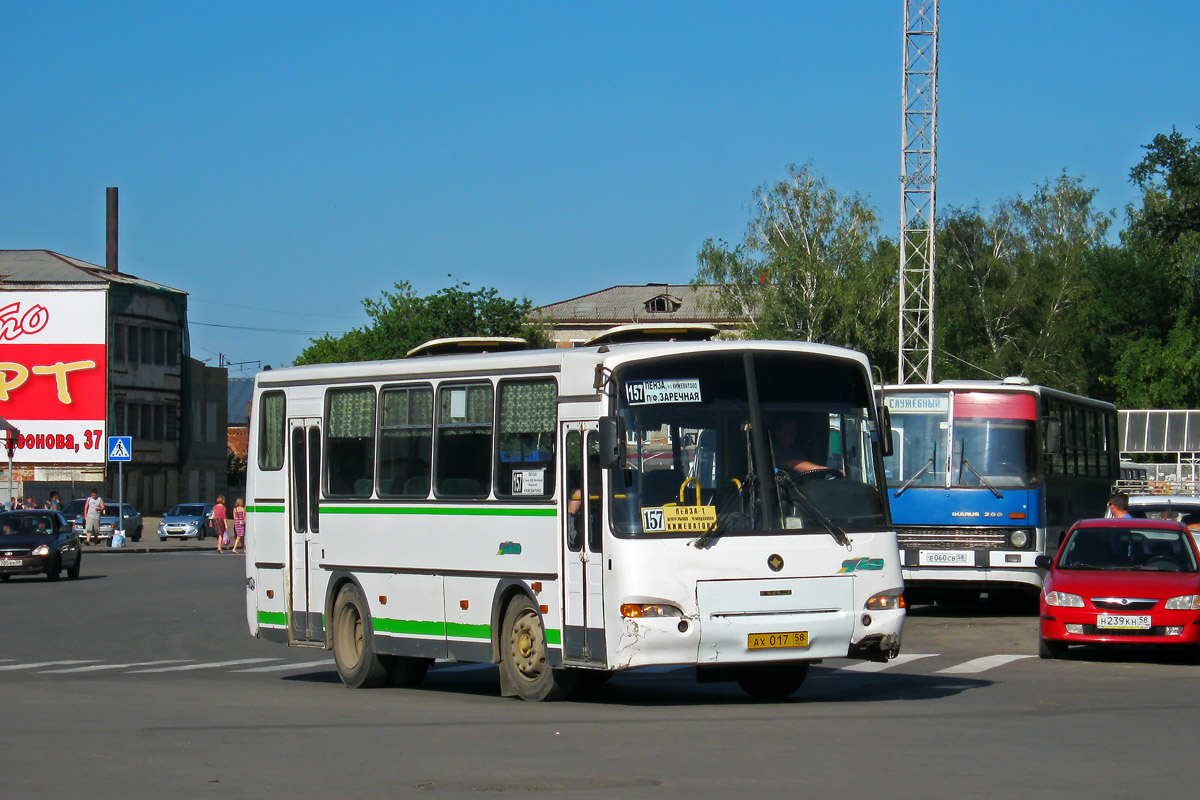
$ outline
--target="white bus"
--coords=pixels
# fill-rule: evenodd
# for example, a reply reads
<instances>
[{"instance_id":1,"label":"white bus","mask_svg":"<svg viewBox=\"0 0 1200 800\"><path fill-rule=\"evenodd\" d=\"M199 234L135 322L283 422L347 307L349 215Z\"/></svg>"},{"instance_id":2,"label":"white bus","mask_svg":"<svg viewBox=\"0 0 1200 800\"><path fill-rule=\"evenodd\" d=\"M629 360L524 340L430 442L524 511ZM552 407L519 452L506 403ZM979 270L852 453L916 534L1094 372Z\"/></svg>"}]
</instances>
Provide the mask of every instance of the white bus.
<instances>
[{"instance_id":1,"label":"white bus","mask_svg":"<svg viewBox=\"0 0 1200 800\"><path fill-rule=\"evenodd\" d=\"M349 686L416 685L436 658L500 664L501 694L534 700L564 698L579 680L647 665L696 665L698 680L735 680L754 697L782 697L798 689L812 661L839 656L885 661L899 652L904 606L898 553L884 492L880 430L867 360L860 353L828 346L787 342L695 341L616 344L575 348L416 357L390 361L297 367L260 373L256 378L248 462L247 621L252 635L286 644L331 649L342 680ZM783 423L797 429L815 468L801 474L776 462L771 431Z\"/></svg>"}]
</instances>

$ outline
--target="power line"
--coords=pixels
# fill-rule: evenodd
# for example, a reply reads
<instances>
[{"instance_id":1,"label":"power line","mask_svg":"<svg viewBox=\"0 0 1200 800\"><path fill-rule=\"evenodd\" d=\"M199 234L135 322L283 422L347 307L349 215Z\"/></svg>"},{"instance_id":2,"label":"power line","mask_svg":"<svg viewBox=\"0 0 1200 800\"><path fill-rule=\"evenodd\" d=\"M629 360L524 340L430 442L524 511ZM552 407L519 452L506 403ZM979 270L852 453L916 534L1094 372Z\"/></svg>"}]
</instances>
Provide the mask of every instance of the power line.
<instances>
[{"instance_id":1,"label":"power line","mask_svg":"<svg viewBox=\"0 0 1200 800\"><path fill-rule=\"evenodd\" d=\"M194 325L219 328L274 333L304 335L344 335L345 331L311 330L283 329L210 323L195 321L189 321L189 325Z\"/></svg>"}]
</instances>

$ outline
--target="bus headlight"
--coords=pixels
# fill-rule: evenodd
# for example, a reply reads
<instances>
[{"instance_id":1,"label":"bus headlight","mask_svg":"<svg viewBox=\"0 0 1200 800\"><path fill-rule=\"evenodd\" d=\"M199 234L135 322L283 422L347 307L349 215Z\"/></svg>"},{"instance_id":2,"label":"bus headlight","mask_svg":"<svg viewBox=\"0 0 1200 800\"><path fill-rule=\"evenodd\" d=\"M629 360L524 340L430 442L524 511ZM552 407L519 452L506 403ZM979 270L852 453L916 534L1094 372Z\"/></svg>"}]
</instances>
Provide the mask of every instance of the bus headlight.
<instances>
[{"instance_id":1,"label":"bus headlight","mask_svg":"<svg viewBox=\"0 0 1200 800\"><path fill-rule=\"evenodd\" d=\"M669 617L683 617L682 611L676 607L664 604L621 604L620 611L623 618Z\"/></svg>"},{"instance_id":2,"label":"bus headlight","mask_svg":"<svg viewBox=\"0 0 1200 800\"><path fill-rule=\"evenodd\" d=\"M1009 535L1009 541L1012 547L1018 549L1024 548L1030 543L1030 538L1027 531L1020 529L1012 531Z\"/></svg>"},{"instance_id":3,"label":"bus headlight","mask_svg":"<svg viewBox=\"0 0 1200 800\"><path fill-rule=\"evenodd\" d=\"M902 609L906 608L906 602L904 598L902 589L894 589L878 593L872 596L866 601L865 608L869 610L887 610Z\"/></svg>"},{"instance_id":4,"label":"bus headlight","mask_svg":"<svg viewBox=\"0 0 1200 800\"><path fill-rule=\"evenodd\" d=\"M1080 608L1084 607L1083 598L1079 595L1064 592L1052 591L1045 594L1045 601L1048 606L1063 607Z\"/></svg>"},{"instance_id":5,"label":"bus headlight","mask_svg":"<svg viewBox=\"0 0 1200 800\"><path fill-rule=\"evenodd\" d=\"M1170 610L1200 610L1200 595L1188 595L1173 597L1166 601L1164 608Z\"/></svg>"}]
</instances>

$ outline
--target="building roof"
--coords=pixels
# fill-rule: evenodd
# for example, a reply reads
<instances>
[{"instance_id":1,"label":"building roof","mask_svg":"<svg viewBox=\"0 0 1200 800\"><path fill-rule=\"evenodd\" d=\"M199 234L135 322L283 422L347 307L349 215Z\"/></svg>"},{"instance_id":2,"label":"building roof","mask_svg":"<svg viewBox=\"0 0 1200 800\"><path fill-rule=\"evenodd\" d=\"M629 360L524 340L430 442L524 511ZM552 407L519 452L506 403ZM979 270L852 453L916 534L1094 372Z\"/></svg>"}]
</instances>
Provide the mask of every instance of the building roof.
<instances>
[{"instance_id":1,"label":"building roof","mask_svg":"<svg viewBox=\"0 0 1200 800\"><path fill-rule=\"evenodd\" d=\"M81 288L89 286L100 288L107 284L119 283L148 289L187 294L183 291L144 280L128 273L112 272L103 267L47 250L0 250L0 287L27 288L36 285L51 285Z\"/></svg>"},{"instance_id":2,"label":"building roof","mask_svg":"<svg viewBox=\"0 0 1200 800\"><path fill-rule=\"evenodd\" d=\"M619 285L566 300L536 308L530 314L531 319L543 322L593 324L615 324L635 322L694 322L745 323L744 319L722 312L711 311L709 303L716 297L717 286L709 285L676 285L660 283L641 285Z\"/></svg>"},{"instance_id":3,"label":"building roof","mask_svg":"<svg viewBox=\"0 0 1200 800\"><path fill-rule=\"evenodd\" d=\"M227 407L228 425L249 425L249 407L253 396L254 378L229 378L227 385Z\"/></svg>"}]
</instances>

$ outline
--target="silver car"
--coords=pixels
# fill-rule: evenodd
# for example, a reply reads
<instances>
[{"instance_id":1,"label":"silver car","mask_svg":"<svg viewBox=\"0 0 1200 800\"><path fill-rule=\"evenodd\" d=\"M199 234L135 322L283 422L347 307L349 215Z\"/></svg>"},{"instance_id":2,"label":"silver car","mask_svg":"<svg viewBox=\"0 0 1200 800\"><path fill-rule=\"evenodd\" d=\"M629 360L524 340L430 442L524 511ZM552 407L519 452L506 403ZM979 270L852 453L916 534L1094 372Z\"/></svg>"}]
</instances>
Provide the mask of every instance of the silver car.
<instances>
[{"instance_id":1,"label":"silver car","mask_svg":"<svg viewBox=\"0 0 1200 800\"><path fill-rule=\"evenodd\" d=\"M202 540L212 531L212 514L213 504L198 503L181 503L172 508L162 519L158 527L158 535L161 541L165 541L169 538L190 538Z\"/></svg>"}]
</instances>

